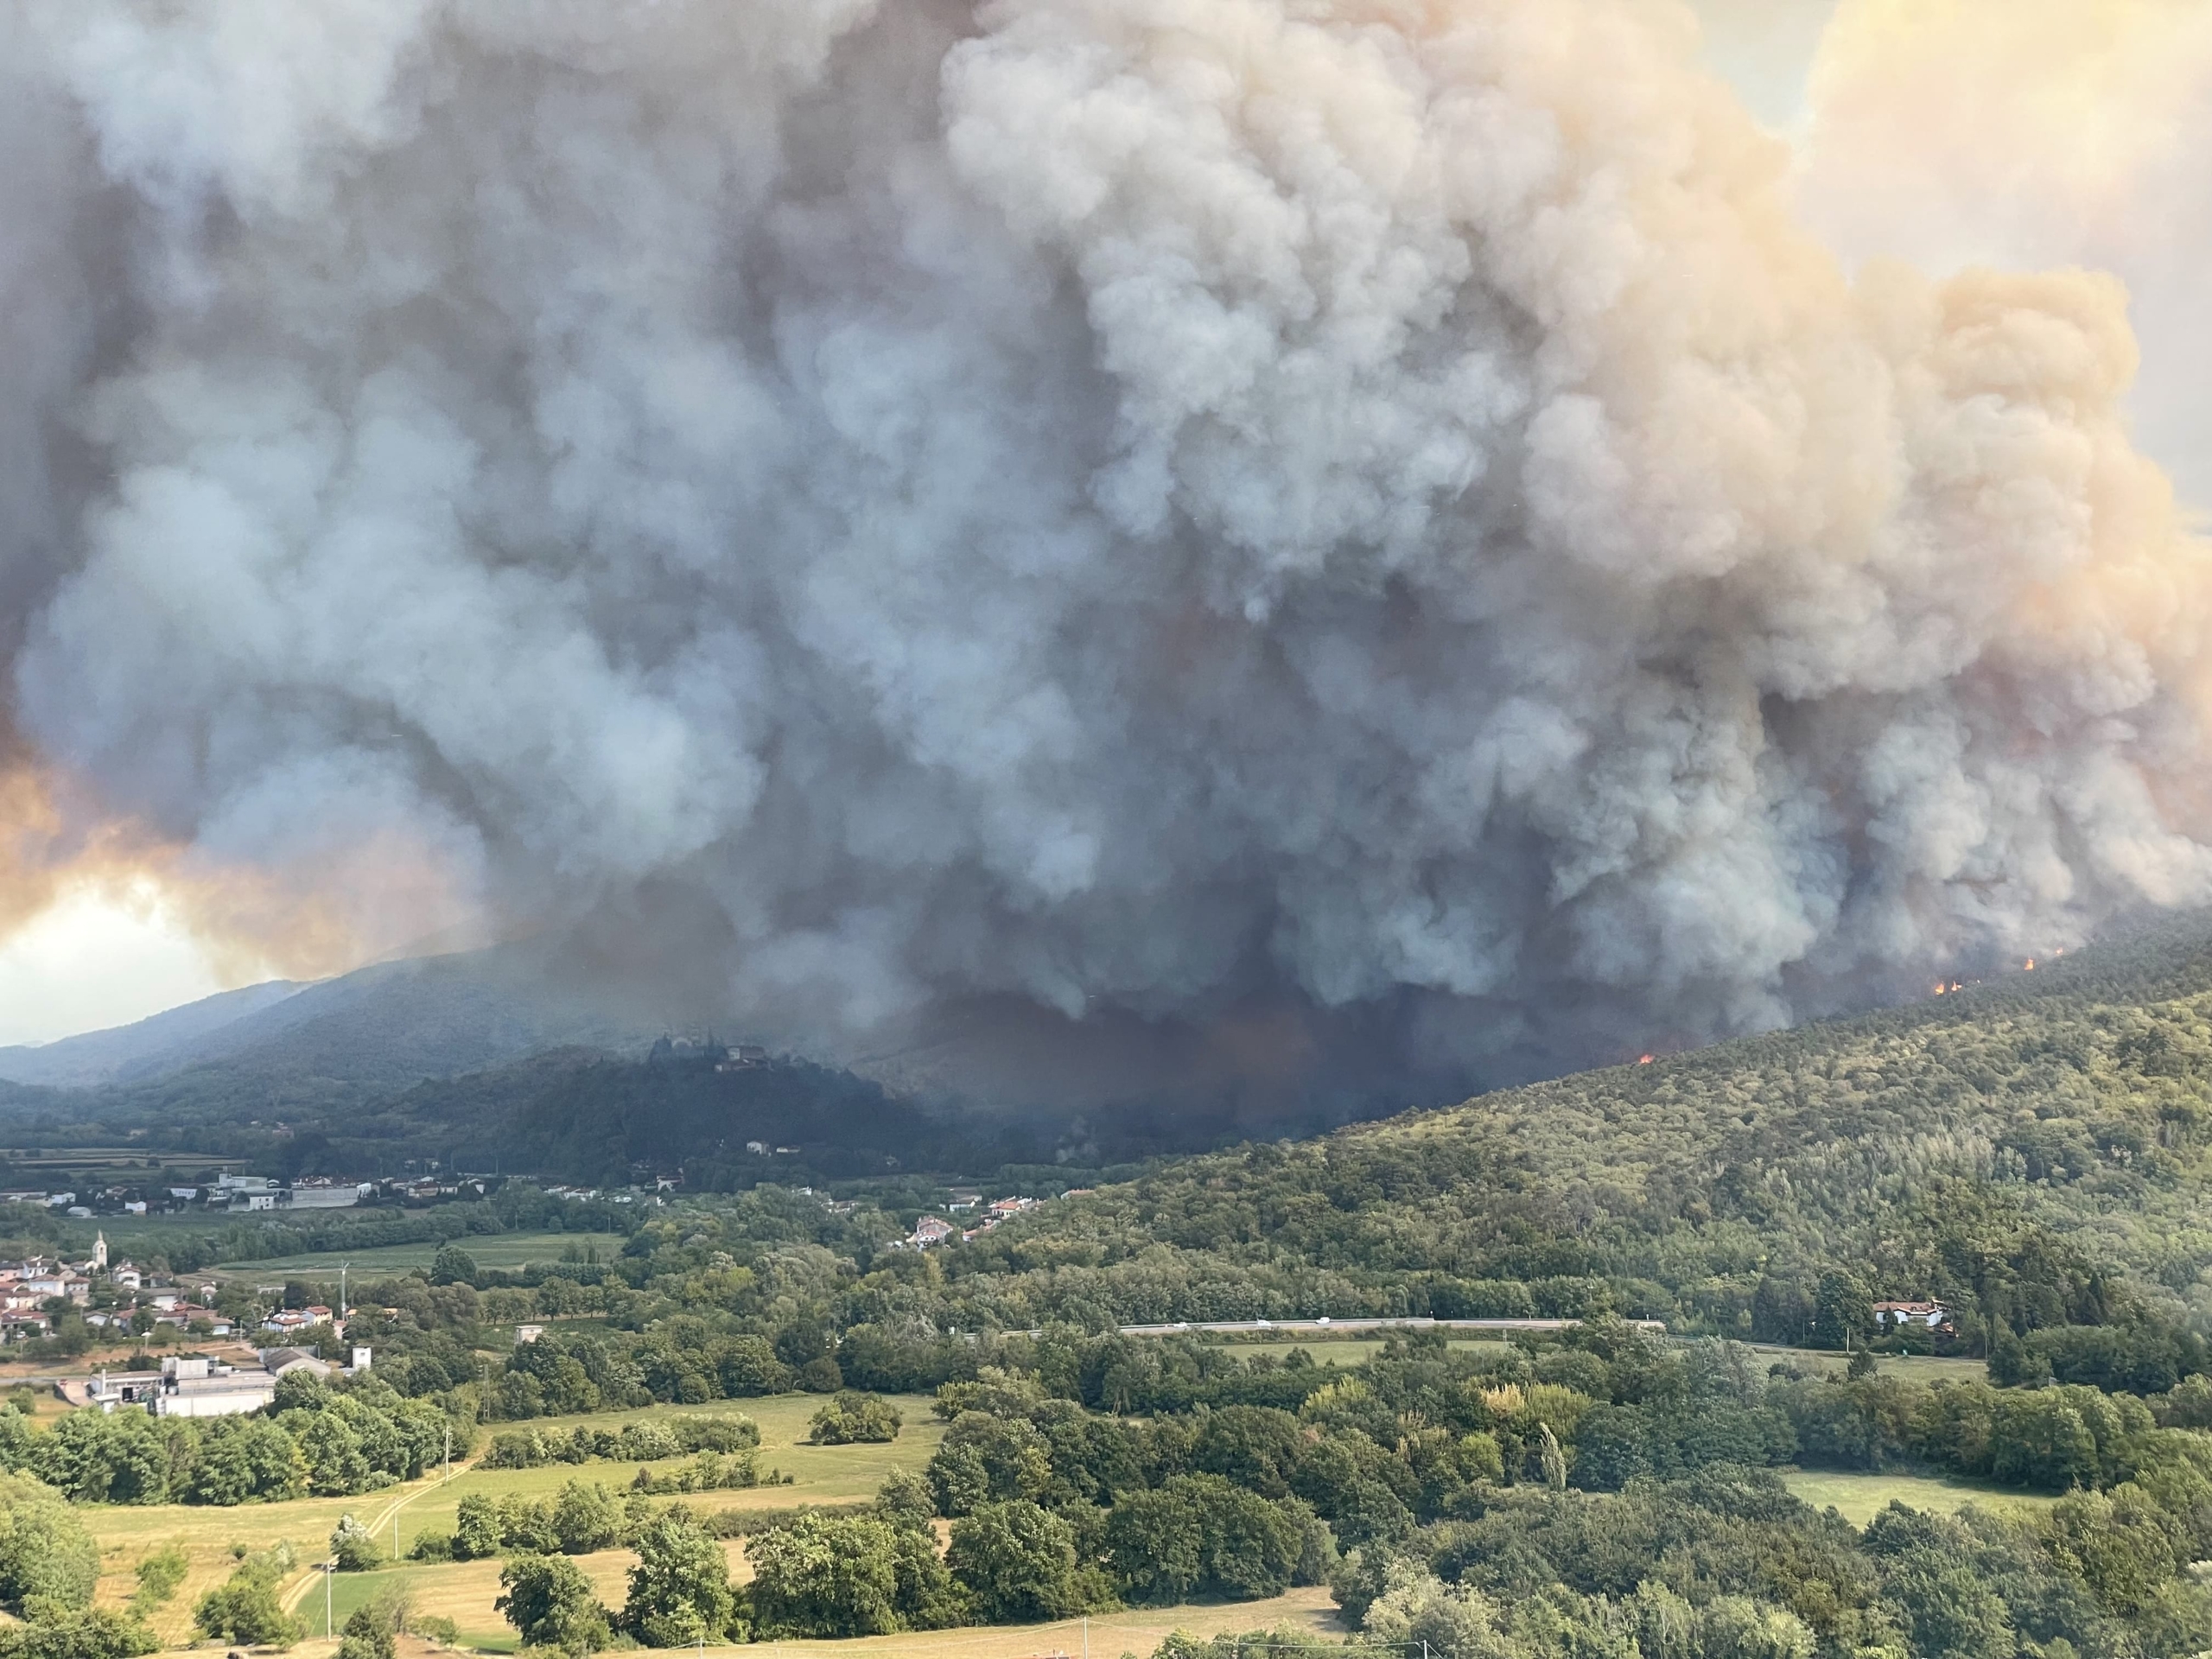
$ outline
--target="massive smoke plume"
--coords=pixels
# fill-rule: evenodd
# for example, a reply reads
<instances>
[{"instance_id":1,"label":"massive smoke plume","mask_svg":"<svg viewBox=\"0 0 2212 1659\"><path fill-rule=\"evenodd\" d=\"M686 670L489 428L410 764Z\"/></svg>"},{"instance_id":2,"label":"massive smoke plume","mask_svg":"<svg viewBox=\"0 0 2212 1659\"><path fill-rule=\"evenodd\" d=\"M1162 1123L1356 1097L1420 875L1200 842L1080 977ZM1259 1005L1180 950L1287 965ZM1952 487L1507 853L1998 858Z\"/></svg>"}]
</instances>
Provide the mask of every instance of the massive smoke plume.
<instances>
[{"instance_id":1,"label":"massive smoke plume","mask_svg":"<svg viewBox=\"0 0 2212 1659\"><path fill-rule=\"evenodd\" d=\"M1006 998L1077 1020L1227 1020L1286 1008L1446 1053L1523 1055L1763 1027L1971 961L2065 945L2118 908L2212 895L2212 803L2205 799L2209 566L2118 412L2136 361L2120 285L2098 275L1844 273L1792 219L1789 156L1696 67L1693 20L1653 0L343 0L93 1L10 13L0 234L0 582L16 734L45 791L205 866L338 891L371 944L476 916L489 929L633 926L632 957L709 944L716 998L769 1028L863 1031L949 1000Z\"/></svg>"}]
</instances>

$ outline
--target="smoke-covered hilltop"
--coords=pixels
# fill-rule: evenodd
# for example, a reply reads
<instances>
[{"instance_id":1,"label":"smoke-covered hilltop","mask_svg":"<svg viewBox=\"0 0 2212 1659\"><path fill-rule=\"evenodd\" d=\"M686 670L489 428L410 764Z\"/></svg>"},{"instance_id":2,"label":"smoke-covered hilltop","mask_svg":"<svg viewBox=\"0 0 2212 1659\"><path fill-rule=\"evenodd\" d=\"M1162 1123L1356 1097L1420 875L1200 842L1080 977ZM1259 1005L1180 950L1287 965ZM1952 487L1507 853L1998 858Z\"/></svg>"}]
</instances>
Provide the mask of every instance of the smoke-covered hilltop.
<instances>
[{"instance_id":1,"label":"smoke-covered hilltop","mask_svg":"<svg viewBox=\"0 0 2212 1659\"><path fill-rule=\"evenodd\" d=\"M612 8L578 0L238 0L213 10L92 0L1 23L10 172L0 223L0 626L12 656L18 861L33 870L112 846L118 820L187 871L254 871L371 950L462 919L587 940L601 970L850 1054L925 1052L949 1022L1159 1052L1144 1065L1300 1077L1357 1054L1474 1076L1774 1024L1962 965L2070 944L2117 909L2206 897L2205 561L2116 412L2135 357L2119 285L2088 274L1844 276L1787 215L1784 154L1697 69L1688 13L1626 0L765 1ZM212 926L265 925L219 899Z\"/></svg>"}]
</instances>

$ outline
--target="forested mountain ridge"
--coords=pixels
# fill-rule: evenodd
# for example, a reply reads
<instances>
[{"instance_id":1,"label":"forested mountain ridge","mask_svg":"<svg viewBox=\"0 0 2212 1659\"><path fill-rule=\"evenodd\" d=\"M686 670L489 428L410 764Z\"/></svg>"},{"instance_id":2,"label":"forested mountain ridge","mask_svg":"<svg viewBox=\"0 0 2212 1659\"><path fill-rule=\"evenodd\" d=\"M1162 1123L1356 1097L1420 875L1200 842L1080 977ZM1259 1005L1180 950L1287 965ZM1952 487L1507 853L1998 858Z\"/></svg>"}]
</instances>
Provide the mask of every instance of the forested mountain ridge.
<instances>
[{"instance_id":1,"label":"forested mountain ridge","mask_svg":"<svg viewBox=\"0 0 2212 1659\"><path fill-rule=\"evenodd\" d=\"M1923 1002L1504 1091L1296 1144L1262 1146L1165 1165L1144 1179L1027 1219L958 1254L956 1273L1008 1281L995 1291L1033 1309L1093 1303L1126 1317L1166 1319L1400 1311L1445 1313L1572 1313L1594 1301L1724 1334L1802 1338L1815 1320L1822 1276L1841 1272L1873 1297L1941 1296L1962 1312L1965 1339L1980 1342L1990 1320L2018 1331L2107 1323L2137 1313L2212 1317L2212 1294L2196 1278L2212 1257L2212 942L2196 919Z\"/></svg>"}]
</instances>

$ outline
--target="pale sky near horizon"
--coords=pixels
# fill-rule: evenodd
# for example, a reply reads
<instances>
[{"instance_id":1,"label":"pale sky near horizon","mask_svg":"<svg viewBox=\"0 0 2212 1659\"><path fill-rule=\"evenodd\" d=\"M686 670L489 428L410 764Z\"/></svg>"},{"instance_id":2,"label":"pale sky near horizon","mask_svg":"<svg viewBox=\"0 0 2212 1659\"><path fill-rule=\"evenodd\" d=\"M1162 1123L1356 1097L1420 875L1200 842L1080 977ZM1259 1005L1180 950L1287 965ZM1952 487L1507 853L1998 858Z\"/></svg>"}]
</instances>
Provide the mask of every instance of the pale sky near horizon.
<instances>
[{"instance_id":1,"label":"pale sky near horizon","mask_svg":"<svg viewBox=\"0 0 2212 1659\"><path fill-rule=\"evenodd\" d=\"M111 895L82 887L70 892L0 945L0 1046L50 1041L63 1036L120 1025L230 988L232 982L220 975L206 950L150 887L134 895Z\"/></svg>"}]
</instances>

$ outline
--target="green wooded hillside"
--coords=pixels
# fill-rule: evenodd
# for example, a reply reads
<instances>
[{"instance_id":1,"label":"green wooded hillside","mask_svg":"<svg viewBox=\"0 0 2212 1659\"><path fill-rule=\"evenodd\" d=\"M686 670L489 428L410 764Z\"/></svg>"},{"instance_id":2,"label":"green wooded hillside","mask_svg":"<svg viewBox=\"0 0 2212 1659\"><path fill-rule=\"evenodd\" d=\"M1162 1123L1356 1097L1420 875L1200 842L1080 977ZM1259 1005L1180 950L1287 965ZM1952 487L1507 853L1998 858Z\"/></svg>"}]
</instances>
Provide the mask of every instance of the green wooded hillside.
<instances>
[{"instance_id":1,"label":"green wooded hillside","mask_svg":"<svg viewBox=\"0 0 2212 1659\"><path fill-rule=\"evenodd\" d=\"M1729 1335L1802 1340L1821 1324L1823 1275L1842 1273L1872 1298L1942 1296L1960 1310L1969 1344L2001 1325L2013 1331L2212 1315L2206 1181L2212 1160L2212 942L2194 920L1913 1005L1485 1096L1450 1109L1410 1114L1307 1142L1251 1147L1166 1164L1144 1179L1027 1218L950 1256L958 1299L1002 1317L1182 1319L1395 1312L1461 1315L1576 1313L1595 1302Z\"/></svg>"}]
</instances>

